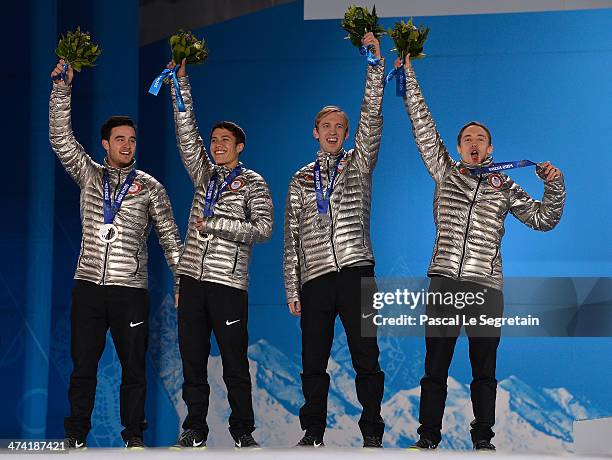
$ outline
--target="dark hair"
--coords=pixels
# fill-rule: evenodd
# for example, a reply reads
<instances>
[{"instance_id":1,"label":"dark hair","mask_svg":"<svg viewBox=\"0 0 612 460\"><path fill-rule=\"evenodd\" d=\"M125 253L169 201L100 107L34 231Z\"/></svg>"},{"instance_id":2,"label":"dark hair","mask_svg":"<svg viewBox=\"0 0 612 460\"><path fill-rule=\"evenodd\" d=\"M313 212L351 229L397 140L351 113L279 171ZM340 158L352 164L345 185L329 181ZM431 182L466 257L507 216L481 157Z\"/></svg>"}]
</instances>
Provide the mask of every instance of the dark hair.
<instances>
[{"instance_id":1,"label":"dark hair","mask_svg":"<svg viewBox=\"0 0 612 460\"><path fill-rule=\"evenodd\" d=\"M240 126L233 122L227 121L220 121L215 124L211 129L210 134L211 139L212 135L215 129L225 129L231 132L235 136L237 144L246 144L246 136L244 130Z\"/></svg>"},{"instance_id":2,"label":"dark hair","mask_svg":"<svg viewBox=\"0 0 612 460\"><path fill-rule=\"evenodd\" d=\"M476 126L480 127L485 130L488 136L489 140L489 145L492 145L492 137L490 132L488 128L483 124L477 121L470 121L461 128L457 137L457 145L460 145L461 141L461 137L464 130L470 126Z\"/></svg>"},{"instance_id":3,"label":"dark hair","mask_svg":"<svg viewBox=\"0 0 612 460\"><path fill-rule=\"evenodd\" d=\"M131 126L136 132L136 125L132 119L127 116L117 115L111 117L101 126L101 136L102 140L110 141L110 137L112 129L116 127L123 126Z\"/></svg>"}]
</instances>

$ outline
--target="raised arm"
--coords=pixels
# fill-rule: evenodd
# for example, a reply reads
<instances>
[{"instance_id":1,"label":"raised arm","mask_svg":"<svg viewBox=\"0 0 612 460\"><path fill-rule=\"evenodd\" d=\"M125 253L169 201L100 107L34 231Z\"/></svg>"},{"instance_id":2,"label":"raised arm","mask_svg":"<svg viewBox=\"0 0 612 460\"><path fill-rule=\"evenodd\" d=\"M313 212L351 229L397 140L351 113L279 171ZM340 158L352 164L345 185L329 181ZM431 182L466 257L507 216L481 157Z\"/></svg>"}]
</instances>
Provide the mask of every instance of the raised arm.
<instances>
[{"instance_id":1,"label":"raised arm","mask_svg":"<svg viewBox=\"0 0 612 460\"><path fill-rule=\"evenodd\" d=\"M286 201L284 217L284 249L283 260L284 282L287 302L292 314L298 314L300 310L294 311L295 302L299 302L300 278L300 270L299 249L300 245L299 224L299 217L302 204L301 193L298 182L298 175L296 174L290 182Z\"/></svg>"},{"instance_id":2,"label":"raised arm","mask_svg":"<svg viewBox=\"0 0 612 460\"><path fill-rule=\"evenodd\" d=\"M96 168L96 164L86 152L82 145L76 139L71 128L71 94L73 75L73 70L70 65L67 70L67 80L65 84L62 80L54 80L49 103L49 140L53 150L68 173L79 186L82 188ZM51 73L51 78L61 73L64 61L60 60Z\"/></svg>"},{"instance_id":3,"label":"raised arm","mask_svg":"<svg viewBox=\"0 0 612 460\"><path fill-rule=\"evenodd\" d=\"M165 188L158 181L153 181L150 194L149 212L168 265L175 278L175 292L178 292L178 277L176 273L180 255L183 247L173 213L171 204Z\"/></svg>"},{"instance_id":4,"label":"raised arm","mask_svg":"<svg viewBox=\"0 0 612 460\"><path fill-rule=\"evenodd\" d=\"M367 69L364 96L361 107L359 123L355 139L355 158L360 169L365 172L370 172L375 168L381 142L383 122L382 111L382 102L384 90L384 59L380 55L380 46L378 41L372 33L368 33L363 40L364 45L371 45L376 56L381 60L378 66L367 65Z\"/></svg>"},{"instance_id":5,"label":"raised arm","mask_svg":"<svg viewBox=\"0 0 612 460\"><path fill-rule=\"evenodd\" d=\"M179 112L176 100L174 84L171 91L174 110L175 129L178 148L184 165L192 181L196 186L202 182L202 178L211 175L213 167L200 134L198 128L193 108L193 103L189 79L186 73L186 63L183 62L177 74L181 93L185 106L185 112ZM174 62L168 65L173 66Z\"/></svg>"},{"instance_id":6,"label":"raised arm","mask_svg":"<svg viewBox=\"0 0 612 460\"><path fill-rule=\"evenodd\" d=\"M215 216L208 218L199 218L197 227L199 232L215 235L224 239L249 245L266 241L271 237L273 225L273 205L269 189L263 178L259 177L251 185L246 199L247 215L247 219L238 219L219 216Z\"/></svg>"},{"instance_id":7,"label":"raised arm","mask_svg":"<svg viewBox=\"0 0 612 460\"><path fill-rule=\"evenodd\" d=\"M519 220L528 226L536 230L543 231L548 231L554 228L559 222L563 212L566 196L566 191L562 174L557 168L547 162L537 166L536 170L538 176L544 180L544 194L541 201L535 200L528 195L520 186L513 181L510 187L510 212Z\"/></svg>"},{"instance_id":8,"label":"raised arm","mask_svg":"<svg viewBox=\"0 0 612 460\"><path fill-rule=\"evenodd\" d=\"M407 57L404 67L406 74L406 93L404 99L406 111L411 121L414 136L416 144L422 159L430 174L436 182L440 182L453 163L451 158L441 138L429 109L426 104L414 71L410 63L409 57Z\"/></svg>"}]
</instances>

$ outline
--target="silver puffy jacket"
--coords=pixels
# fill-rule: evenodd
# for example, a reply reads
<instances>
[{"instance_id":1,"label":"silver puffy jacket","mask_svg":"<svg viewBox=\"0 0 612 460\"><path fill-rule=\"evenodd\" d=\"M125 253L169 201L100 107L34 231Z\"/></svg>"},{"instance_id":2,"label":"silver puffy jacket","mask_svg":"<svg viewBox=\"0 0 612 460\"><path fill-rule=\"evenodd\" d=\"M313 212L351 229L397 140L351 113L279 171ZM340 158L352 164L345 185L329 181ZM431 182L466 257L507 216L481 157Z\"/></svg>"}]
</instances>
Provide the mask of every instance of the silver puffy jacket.
<instances>
[{"instance_id":1,"label":"silver puffy jacket","mask_svg":"<svg viewBox=\"0 0 612 460\"><path fill-rule=\"evenodd\" d=\"M219 283L243 290L247 290L249 275L248 270L253 244L270 238L273 226L273 205L268 186L263 177L251 170L242 167L242 172L224 191L214 207L214 216L205 219L202 233L213 235L209 242L197 239L197 230L193 224L196 218L203 217L206 189L212 175L216 172L220 179L217 183L221 183L231 171L227 168L215 165L210 160L196 123L188 77L180 77L179 81L186 111L178 112L175 95L173 89L174 115L177 141L182 160L195 187L195 193L190 214L190 222L185 242L185 248L180 260L177 272L182 275L187 275L197 280Z\"/></svg>"},{"instance_id":2,"label":"silver puffy jacket","mask_svg":"<svg viewBox=\"0 0 612 460\"><path fill-rule=\"evenodd\" d=\"M284 238L284 279L287 303L299 300L300 287L306 282L324 274L352 265L374 265L374 259L370 238L370 219L372 184L372 176L376 163L381 140L383 121L381 113L383 92L384 61L378 66L368 66L364 97L361 107L360 118L355 140L355 148L347 151L340 165L341 169L336 177L329 208L331 225L321 225L318 216L313 177L314 162L308 164L296 172L290 181L285 209ZM320 163L323 187L326 187L336 161L336 154L319 151L316 156Z\"/></svg>"},{"instance_id":3,"label":"silver puffy jacket","mask_svg":"<svg viewBox=\"0 0 612 460\"><path fill-rule=\"evenodd\" d=\"M51 145L65 169L80 187L80 210L83 232L80 252L74 279L86 280L101 285L117 285L138 288L147 288L148 278L147 265L148 257L147 240L152 225L154 225L170 269L175 272L182 246L169 199L165 189L157 180L147 173L137 170L136 177L113 222L118 227L119 237L112 243L103 243L98 237L98 231L104 223L103 200L103 173L108 170L111 195L113 200L134 165L119 169L111 167L106 163L101 165L92 160L75 138L71 126L71 87L55 84L51 92L49 107L49 136Z\"/></svg>"},{"instance_id":4,"label":"silver puffy jacket","mask_svg":"<svg viewBox=\"0 0 612 460\"><path fill-rule=\"evenodd\" d=\"M428 275L440 275L459 280L471 281L497 289L502 289L503 283L501 249L501 241L504 234L504 220L509 212L526 225L536 230L549 231L559 223L563 211L566 194L564 183L562 179L544 183L544 195L542 201L534 200L506 174L496 173L473 175L468 170L492 164L491 156L486 158L482 165L470 165L452 160L437 130L433 119L423 97L413 69L406 67L407 81L406 97L404 101L407 112L411 120L417 147L426 166L436 185L434 197L434 219L436 226L436 238L433 253L428 271ZM541 175L541 167L535 170Z\"/></svg>"}]
</instances>

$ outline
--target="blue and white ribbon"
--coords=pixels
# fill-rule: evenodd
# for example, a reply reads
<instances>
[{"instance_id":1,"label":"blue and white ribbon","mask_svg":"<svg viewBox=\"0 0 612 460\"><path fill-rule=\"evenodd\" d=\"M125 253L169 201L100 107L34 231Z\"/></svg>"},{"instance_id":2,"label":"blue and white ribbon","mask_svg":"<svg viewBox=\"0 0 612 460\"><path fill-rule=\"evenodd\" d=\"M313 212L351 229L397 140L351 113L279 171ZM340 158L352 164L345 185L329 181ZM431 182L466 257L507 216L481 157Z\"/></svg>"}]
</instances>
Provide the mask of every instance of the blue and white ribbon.
<instances>
[{"instance_id":1,"label":"blue and white ribbon","mask_svg":"<svg viewBox=\"0 0 612 460\"><path fill-rule=\"evenodd\" d=\"M367 47L363 45L359 47L359 51L360 55L365 56L367 56L367 60L369 65L374 66L378 66L380 63L380 59L375 56L372 52L373 45L368 45Z\"/></svg>"},{"instance_id":2,"label":"blue and white ribbon","mask_svg":"<svg viewBox=\"0 0 612 460\"><path fill-rule=\"evenodd\" d=\"M181 94L177 76L177 72L180 67L180 64L171 69L165 68L160 74L153 82L150 87L148 92L153 95L157 96L161 88L163 81L167 78L171 78L174 86L177 104L179 112L185 112L185 107L183 99Z\"/></svg>"}]
</instances>

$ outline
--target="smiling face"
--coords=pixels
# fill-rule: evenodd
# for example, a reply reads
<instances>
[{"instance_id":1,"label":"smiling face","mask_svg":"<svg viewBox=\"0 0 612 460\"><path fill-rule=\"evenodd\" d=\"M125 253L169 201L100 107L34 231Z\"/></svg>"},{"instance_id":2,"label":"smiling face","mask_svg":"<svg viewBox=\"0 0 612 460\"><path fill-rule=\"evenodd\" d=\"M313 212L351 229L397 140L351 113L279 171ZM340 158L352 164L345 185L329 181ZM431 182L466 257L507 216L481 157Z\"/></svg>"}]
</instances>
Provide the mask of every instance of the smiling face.
<instances>
[{"instance_id":1,"label":"smiling face","mask_svg":"<svg viewBox=\"0 0 612 460\"><path fill-rule=\"evenodd\" d=\"M217 165L223 166L232 169L238 164L238 158L244 147L244 143L239 143L236 138L236 137L230 130L223 128L215 128L212 132L210 149Z\"/></svg>"},{"instance_id":2,"label":"smiling face","mask_svg":"<svg viewBox=\"0 0 612 460\"><path fill-rule=\"evenodd\" d=\"M322 116L317 122L317 126L313 129L313 136L319 141L321 149L326 152L335 153L341 150L344 142L348 136L348 121L343 112L337 111L332 111Z\"/></svg>"},{"instance_id":3,"label":"smiling face","mask_svg":"<svg viewBox=\"0 0 612 460\"><path fill-rule=\"evenodd\" d=\"M107 161L110 166L116 168L122 168L131 164L134 159L136 148L136 134L135 130L132 126L122 125L111 128L109 139L102 139L102 145L107 153Z\"/></svg>"},{"instance_id":4,"label":"smiling face","mask_svg":"<svg viewBox=\"0 0 612 460\"><path fill-rule=\"evenodd\" d=\"M459 136L457 149L464 163L469 164L480 164L492 153L493 147L490 142L490 137L488 133L483 127L476 125L469 125L463 129Z\"/></svg>"}]
</instances>

